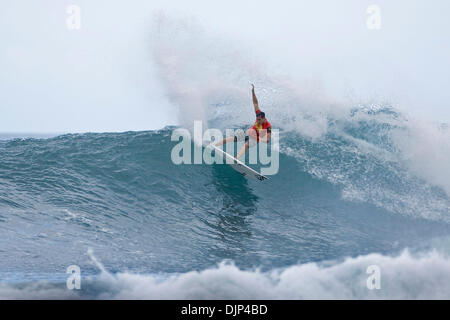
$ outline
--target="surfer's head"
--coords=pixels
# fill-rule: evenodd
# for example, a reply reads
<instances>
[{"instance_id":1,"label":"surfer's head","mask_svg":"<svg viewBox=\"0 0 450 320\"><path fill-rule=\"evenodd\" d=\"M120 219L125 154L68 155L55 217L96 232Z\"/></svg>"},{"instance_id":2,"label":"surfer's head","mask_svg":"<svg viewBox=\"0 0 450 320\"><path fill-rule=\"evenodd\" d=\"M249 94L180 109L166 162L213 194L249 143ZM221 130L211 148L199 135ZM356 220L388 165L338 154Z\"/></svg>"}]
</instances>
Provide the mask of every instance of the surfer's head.
<instances>
[{"instance_id":1,"label":"surfer's head","mask_svg":"<svg viewBox=\"0 0 450 320\"><path fill-rule=\"evenodd\" d=\"M266 121L265 117L265 113L261 111L262 112L259 112L256 116L256 120L258 124L262 124Z\"/></svg>"}]
</instances>

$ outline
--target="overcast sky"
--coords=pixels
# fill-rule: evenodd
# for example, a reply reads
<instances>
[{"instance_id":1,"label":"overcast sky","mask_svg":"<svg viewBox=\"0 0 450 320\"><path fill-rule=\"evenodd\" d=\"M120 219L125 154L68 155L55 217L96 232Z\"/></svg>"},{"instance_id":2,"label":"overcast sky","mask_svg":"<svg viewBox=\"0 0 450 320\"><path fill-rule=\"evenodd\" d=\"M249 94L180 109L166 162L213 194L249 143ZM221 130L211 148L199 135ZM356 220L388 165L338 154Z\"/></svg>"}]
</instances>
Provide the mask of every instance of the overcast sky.
<instances>
[{"instance_id":1,"label":"overcast sky","mask_svg":"<svg viewBox=\"0 0 450 320\"><path fill-rule=\"evenodd\" d=\"M155 12L191 16L200 21L206 30L211 29L217 34L253 49L262 60L294 79L315 79L323 83L329 95L338 97L351 94L363 102L378 99L390 102L413 115L450 123L450 40L450 1L379 0L313 1L210 1L133 0L123 1L89 0L3 0L0 15L0 132L60 132L115 131L155 129L178 122L164 93L165 88L155 71L148 40L152 32L152 20ZM66 23L68 16L67 7L73 4L81 8L81 30L68 30ZM368 6L375 4L381 9L380 30L368 30L366 23Z\"/></svg>"}]
</instances>

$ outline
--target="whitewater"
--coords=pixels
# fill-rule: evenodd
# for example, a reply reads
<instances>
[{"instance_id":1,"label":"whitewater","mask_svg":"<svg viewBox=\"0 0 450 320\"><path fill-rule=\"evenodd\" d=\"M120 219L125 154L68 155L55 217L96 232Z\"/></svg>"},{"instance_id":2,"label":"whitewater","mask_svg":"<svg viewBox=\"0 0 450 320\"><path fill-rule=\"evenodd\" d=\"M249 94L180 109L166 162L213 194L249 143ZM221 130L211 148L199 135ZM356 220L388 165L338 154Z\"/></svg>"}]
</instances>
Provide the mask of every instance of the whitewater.
<instances>
[{"instance_id":1,"label":"whitewater","mask_svg":"<svg viewBox=\"0 0 450 320\"><path fill-rule=\"evenodd\" d=\"M298 84L240 53L238 44L220 41L195 23L182 23L160 16L155 20L157 32L151 36L149 47L167 96L179 118L179 124L158 130L100 133L72 133L47 137L0 137L0 299L88 298L101 299L320 299L450 299L450 133L448 125L415 118L387 103L353 103L331 98L318 88ZM208 128L244 128L253 121L249 82L254 82L261 105L272 125L280 130L279 144L280 160L279 172L264 182L246 180L227 165L174 165L169 157L176 142L171 140L173 131L180 127L192 130L193 120L201 120ZM82 273L82 289L71 291L66 289L66 268L71 265L79 266ZM381 269L381 289L371 290L367 288L368 268L374 265Z\"/></svg>"}]
</instances>

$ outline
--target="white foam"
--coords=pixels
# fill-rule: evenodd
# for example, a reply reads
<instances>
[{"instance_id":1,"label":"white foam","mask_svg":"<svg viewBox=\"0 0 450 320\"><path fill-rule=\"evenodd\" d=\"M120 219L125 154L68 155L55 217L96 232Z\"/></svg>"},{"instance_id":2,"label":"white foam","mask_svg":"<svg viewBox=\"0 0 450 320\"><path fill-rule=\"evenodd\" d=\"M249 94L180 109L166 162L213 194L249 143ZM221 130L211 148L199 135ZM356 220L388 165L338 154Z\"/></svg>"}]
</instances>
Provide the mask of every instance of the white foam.
<instances>
[{"instance_id":1,"label":"white foam","mask_svg":"<svg viewBox=\"0 0 450 320\"><path fill-rule=\"evenodd\" d=\"M107 294L102 297L125 299L233 299L375 299L380 298L403 299L450 299L450 260L436 252L431 252L423 257L414 257L406 251L397 257L392 257L375 254L354 258L347 259L343 262L327 266L311 263L294 266L280 270L275 270L266 273L257 270L249 271L242 270L231 264L222 263L218 267L200 272L191 272L176 276L172 276L159 283L153 276L147 276L127 274L118 274L115 280L122 290L111 296ZM378 265L381 270L381 290L368 290L367 285L367 280L369 276L366 272L370 265Z\"/></svg>"},{"instance_id":2,"label":"white foam","mask_svg":"<svg viewBox=\"0 0 450 320\"><path fill-rule=\"evenodd\" d=\"M420 254L412 254L407 250L397 256L387 256L375 253L354 258L348 258L340 262L316 263L308 263L265 272L258 270L243 270L230 263L222 263L216 267L198 272L194 271L182 274L170 275L163 278L159 275L145 275L126 273L110 274L105 271L95 285L98 289L94 297L98 299L450 299L450 258L444 254L434 250ZM29 299L58 298L74 298L74 293L63 289L56 289L48 286L35 284L16 289L4 285L0 286L0 298L5 299L25 298ZM367 279L371 276L367 272L368 267L375 265L380 268L380 289L370 290L367 286Z\"/></svg>"},{"instance_id":3,"label":"white foam","mask_svg":"<svg viewBox=\"0 0 450 320\"><path fill-rule=\"evenodd\" d=\"M448 196L450 196L450 131L448 127L441 124L424 121L420 121L416 119L410 119L406 124L406 128L402 130L398 130L394 136L395 142L401 153L401 159L404 163L414 174L432 184L440 187L444 189Z\"/></svg>"},{"instance_id":4,"label":"white foam","mask_svg":"<svg viewBox=\"0 0 450 320\"><path fill-rule=\"evenodd\" d=\"M179 124L184 127L190 129L194 120L201 120L206 124L210 121L223 117L223 123L214 123L222 128L234 128L252 124L254 120L250 83L254 83L261 108L267 115L269 119L286 130L293 130L312 138L320 138L327 130L327 114L339 111L338 103L327 98L324 91L316 81L299 83L269 70L270 62L261 63L253 51L235 39L227 39L222 35L218 35L212 30L205 30L200 23L189 17L173 17L166 14L160 14L155 17L155 30L159 30L152 38L153 57L158 67L160 76L165 86L169 99L179 110Z\"/></svg>"},{"instance_id":5,"label":"white foam","mask_svg":"<svg viewBox=\"0 0 450 320\"><path fill-rule=\"evenodd\" d=\"M428 219L450 221L450 200L449 196L450 180L450 135L447 127L422 120L408 118L388 108L373 106L355 109L354 114L342 114L334 119L334 127L327 130L332 136L310 143L300 143L297 147L292 139L286 143L280 142L282 152L299 160L307 172L320 179L326 180L342 188L342 197L347 200L366 202L393 212Z\"/></svg>"}]
</instances>

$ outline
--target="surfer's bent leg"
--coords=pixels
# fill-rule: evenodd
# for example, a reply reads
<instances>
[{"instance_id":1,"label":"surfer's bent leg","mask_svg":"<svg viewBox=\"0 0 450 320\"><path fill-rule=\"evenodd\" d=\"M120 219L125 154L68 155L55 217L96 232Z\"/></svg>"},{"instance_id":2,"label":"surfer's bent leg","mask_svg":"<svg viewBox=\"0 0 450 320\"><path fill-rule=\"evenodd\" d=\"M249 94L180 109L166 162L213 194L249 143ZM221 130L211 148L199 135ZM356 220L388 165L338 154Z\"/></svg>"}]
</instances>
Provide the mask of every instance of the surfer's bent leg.
<instances>
[{"instance_id":1,"label":"surfer's bent leg","mask_svg":"<svg viewBox=\"0 0 450 320\"><path fill-rule=\"evenodd\" d=\"M246 151L249 147L249 141L246 141L243 147L239 152L236 157L238 159L244 154L245 154Z\"/></svg>"}]
</instances>

